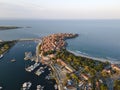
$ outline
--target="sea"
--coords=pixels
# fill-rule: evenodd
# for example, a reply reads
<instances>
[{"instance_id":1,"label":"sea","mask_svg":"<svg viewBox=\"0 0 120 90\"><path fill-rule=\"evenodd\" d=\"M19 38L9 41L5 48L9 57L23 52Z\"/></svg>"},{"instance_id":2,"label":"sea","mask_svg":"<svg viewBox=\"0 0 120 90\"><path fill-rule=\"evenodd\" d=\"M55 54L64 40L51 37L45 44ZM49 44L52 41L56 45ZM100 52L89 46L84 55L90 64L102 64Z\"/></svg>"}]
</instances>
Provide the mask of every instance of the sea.
<instances>
[{"instance_id":1,"label":"sea","mask_svg":"<svg viewBox=\"0 0 120 90\"><path fill-rule=\"evenodd\" d=\"M9 40L14 40L24 38L40 38L47 35L55 33L76 33L80 35L76 38L67 40L68 45L67 48L67 49L72 51L76 53L92 57L99 58L110 61L110 62L120 64L120 20L0 20L0 26L8 26L6 25L15 26L23 27L24 28L15 29L0 31L0 40L8 41ZM27 81L31 80L31 73L28 77L28 73L27 73L24 71L22 71L24 68L25 61L23 59L24 55L23 55L25 51L33 51L34 54L36 43L34 42L27 42L21 43L23 42L18 42L8 53L2 60L0 63L0 85L2 81L3 83L3 85L10 87L8 88L13 88L10 90L19 90L14 88L14 87L18 87L17 84L21 85L25 80ZM10 63L9 60L13 58L12 57L16 58L18 61L16 63ZM40 78L36 79L39 80L37 83L39 82L41 83L44 81ZM52 85L50 84L51 85L47 85L46 88L52 87ZM32 47L27 47L28 43L30 45L31 43ZM26 45L26 46L22 48L22 44ZM13 68L12 65L16 65ZM11 82L13 83L11 86ZM20 73L15 73L18 72ZM51 81L49 82L52 83Z\"/></svg>"}]
</instances>

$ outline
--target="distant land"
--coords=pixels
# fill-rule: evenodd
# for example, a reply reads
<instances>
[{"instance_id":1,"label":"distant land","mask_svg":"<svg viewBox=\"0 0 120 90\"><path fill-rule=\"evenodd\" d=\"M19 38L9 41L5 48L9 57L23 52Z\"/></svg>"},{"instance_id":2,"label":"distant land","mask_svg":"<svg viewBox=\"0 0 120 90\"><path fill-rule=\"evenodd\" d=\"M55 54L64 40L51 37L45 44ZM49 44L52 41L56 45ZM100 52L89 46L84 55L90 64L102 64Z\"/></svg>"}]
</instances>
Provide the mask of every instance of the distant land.
<instances>
[{"instance_id":1,"label":"distant land","mask_svg":"<svg viewBox=\"0 0 120 90\"><path fill-rule=\"evenodd\" d=\"M11 26L0 26L0 30L5 30L14 29L23 28L23 27Z\"/></svg>"}]
</instances>

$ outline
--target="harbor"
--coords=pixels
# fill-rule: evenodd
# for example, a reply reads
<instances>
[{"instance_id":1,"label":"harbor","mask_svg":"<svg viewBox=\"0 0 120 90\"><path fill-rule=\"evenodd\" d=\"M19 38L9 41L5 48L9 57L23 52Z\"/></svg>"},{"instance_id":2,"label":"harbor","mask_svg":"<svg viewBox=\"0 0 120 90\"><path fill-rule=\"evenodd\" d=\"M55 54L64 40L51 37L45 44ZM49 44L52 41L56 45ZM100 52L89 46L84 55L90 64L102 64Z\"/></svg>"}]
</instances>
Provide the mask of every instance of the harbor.
<instances>
[{"instance_id":1,"label":"harbor","mask_svg":"<svg viewBox=\"0 0 120 90\"><path fill-rule=\"evenodd\" d=\"M56 82L55 81L54 79L46 79L47 75L48 77L50 73L49 67L44 65L44 64L39 63L35 64L34 59L33 61L31 60L24 60L25 56L25 52L31 52L32 54L32 56L36 57L36 46L39 44L33 41L23 41L21 42L17 42L14 47L10 49L4 56L4 57L1 58L0 67L0 73L1 71L0 78L0 90L20 90L24 85L25 87L23 90L27 90L25 89L29 86L32 86L28 89L31 90L49 90L50 87L52 89L50 90L55 90L54 86ZM44 72L42 71L43 73L39 75L39 76L35 74L36 72L40 67L43 67ZM27 68L32 65L34 65L30 69L31 72L26 71L26 67ZM27 82L28 82L32 83L26 87L25 85L26 84L23 84Z\"/></svg>"}]
</instances>

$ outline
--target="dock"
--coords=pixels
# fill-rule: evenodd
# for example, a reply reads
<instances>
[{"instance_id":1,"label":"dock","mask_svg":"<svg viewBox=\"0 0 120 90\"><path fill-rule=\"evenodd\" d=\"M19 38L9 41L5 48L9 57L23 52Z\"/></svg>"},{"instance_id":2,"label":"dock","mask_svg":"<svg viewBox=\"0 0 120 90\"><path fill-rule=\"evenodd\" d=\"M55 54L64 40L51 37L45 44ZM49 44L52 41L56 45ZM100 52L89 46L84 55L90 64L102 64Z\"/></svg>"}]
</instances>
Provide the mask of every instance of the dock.
<instances>
[{"instance_id":1,"label":"dock","mask_svg":"<svg viewBox=\"0 0 120 90\"><path fill-rule=\"evenodd\" d=\"M39 63L35 63L35 64L30 66L24 69L27 70L25 71L31 72L41 64Z\"/></svg>"}]
</instances>

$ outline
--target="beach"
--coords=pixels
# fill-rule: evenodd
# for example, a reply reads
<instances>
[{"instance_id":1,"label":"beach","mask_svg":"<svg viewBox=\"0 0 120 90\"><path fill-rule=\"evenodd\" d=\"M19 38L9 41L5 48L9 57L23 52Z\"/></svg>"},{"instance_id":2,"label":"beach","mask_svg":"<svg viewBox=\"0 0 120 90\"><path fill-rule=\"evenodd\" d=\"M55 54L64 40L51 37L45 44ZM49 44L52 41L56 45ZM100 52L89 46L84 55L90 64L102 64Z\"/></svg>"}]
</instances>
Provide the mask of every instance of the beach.
<instances>
[{"instance_id":1,"label":"beach","mask_svg":"<svg viewBox=\"0 0 120 90\"><path fill-rule=\"evenodd\" d=\"M66 51L68 51L73 54L77 56L79 56L91 59L104 62L108 61L109 62L113 64L120 64L120 61L116 61L108 59L102 58L92 57L87 55L81 54L83 53L78 53L74 51L66 49L68 50Z\"/></svg>"}]
</instances>

